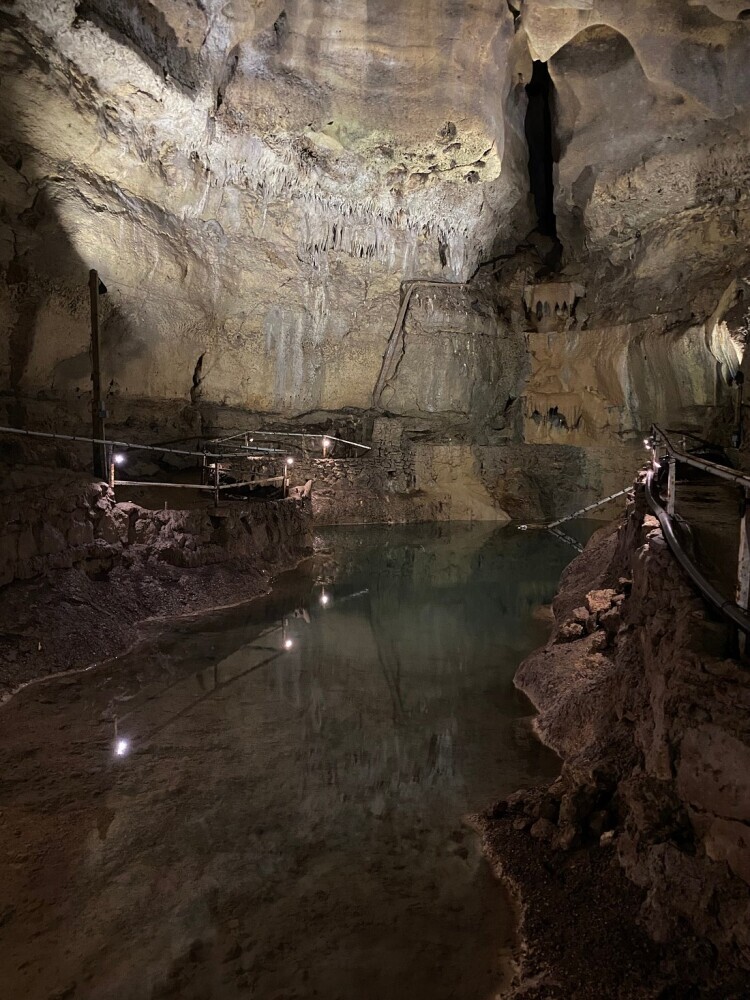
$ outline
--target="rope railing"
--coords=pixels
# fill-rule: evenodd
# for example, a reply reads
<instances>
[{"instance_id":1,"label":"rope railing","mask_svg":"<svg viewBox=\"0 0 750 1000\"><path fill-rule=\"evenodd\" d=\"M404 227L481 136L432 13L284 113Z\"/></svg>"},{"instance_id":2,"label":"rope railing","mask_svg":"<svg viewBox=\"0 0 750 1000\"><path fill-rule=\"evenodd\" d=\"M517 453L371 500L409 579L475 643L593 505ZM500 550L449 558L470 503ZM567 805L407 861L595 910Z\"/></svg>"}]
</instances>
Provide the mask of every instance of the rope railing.
<instances>
[{"instance_id":1,"label":"rope railing","mask_svg":"<svg viewBox=\"0 0 750 1000\"><path fill-rule=\"evenodd\" d=\"M551 530L568 521L578 518L591 511L605 505L615 499L632 494L633 487L629 486L594 502L574 512L546 525L547 529Z\"/></svg>"},{"instance_id":2,"label":"rope railing","mask_svg":"<svg viewBox=\"0 0 750 1000\"><path fill-rule=\"evenodd\" d=\"M545 529L580 552L583 552L583 545L561 529L560 525L583 516L587 513L603 506L620 497L633 495L634 486L629 486L598 500L556 520L545 524L524 524L518 525L518 530L539 529Z\"/></svg>"}]
</instances>

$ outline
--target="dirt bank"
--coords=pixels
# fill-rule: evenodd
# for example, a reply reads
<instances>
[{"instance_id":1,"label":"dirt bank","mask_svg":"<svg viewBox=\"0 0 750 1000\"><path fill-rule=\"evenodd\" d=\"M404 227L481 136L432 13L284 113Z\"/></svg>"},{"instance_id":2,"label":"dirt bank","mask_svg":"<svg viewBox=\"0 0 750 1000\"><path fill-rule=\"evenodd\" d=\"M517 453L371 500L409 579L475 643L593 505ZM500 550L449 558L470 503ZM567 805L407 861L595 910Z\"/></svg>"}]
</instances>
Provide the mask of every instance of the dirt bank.
<instances>
[{"instance_id":1,"label":"dirt bank","mask_svg":"<svg viewBox=\"0 0 750 1000\"><path fill-rule=\"evenodd\" d=\"M307 498L228 505L219 509L149 511L131 503L116 503L106 484L72 476L54 483L34 483L2 499L0 539L0 700L31 679L84 666L120 654L135 643L146 620L197 612L253 598L267 590L271 576L296 564L312 550L310 504Z\"/></svg>"},{"instance_id":2,"label":"dirt bank","mask_svg":"<svg viewBox=\"0 0 750 1000\"><path fill-rule=\"evenodd\" d=\"M598 533L563 576L554 606L555 624L549 643L521 664L515 682L537 706L536 732L563 757L562 776L549 788L521 792L487 812L479 821L489 857L517 894L523 914L523 948L515 997L635 997L747 997L750 947L750 670L729 655L731 636L694 592L669 554L656 521L647 514L643 493L639 491L624 520Z\"/></svg>"}]
</instances>

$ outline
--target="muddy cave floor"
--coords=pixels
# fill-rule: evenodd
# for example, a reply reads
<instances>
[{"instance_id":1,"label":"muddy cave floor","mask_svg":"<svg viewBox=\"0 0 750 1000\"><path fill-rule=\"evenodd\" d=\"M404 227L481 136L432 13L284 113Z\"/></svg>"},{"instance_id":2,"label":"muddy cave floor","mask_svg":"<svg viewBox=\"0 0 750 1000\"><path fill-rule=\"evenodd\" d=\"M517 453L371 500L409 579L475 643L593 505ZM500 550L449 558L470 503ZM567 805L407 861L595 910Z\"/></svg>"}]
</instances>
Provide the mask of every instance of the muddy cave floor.
<instances>
[{"instance_id":1,"label":"muddy cave floor","mask_svg":"<svg viewBox=\"0 0 750 1000\"><path fill-rule=\"evenodd\" d=\"M597 843L565 852L529 835L530 819L523 814L541 796L542 789L531 789L509 808L504 800L473 821L483 834L485 853L499 877L513 888L523 918L518 944L523 956L524 973L519 983L501 995L516 1000L747 1000L750 990L746 975L715 968L711 946L686 934L680 941L665 945L655 943L645 932L638 916L646 893L628 880L618 862L614 845L600 847Z\"/></svg>"}]
</instances>

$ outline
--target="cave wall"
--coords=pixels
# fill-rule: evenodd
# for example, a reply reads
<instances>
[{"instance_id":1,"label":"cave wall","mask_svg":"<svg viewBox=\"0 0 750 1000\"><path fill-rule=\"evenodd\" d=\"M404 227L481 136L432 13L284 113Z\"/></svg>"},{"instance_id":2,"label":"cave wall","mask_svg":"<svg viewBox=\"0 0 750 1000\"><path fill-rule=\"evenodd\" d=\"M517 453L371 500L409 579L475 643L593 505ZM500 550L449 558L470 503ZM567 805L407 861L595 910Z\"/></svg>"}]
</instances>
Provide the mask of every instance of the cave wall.
<instances>
[{"instance_id":1,"label":"cave wall","mask_svg":"<svg viewBox=\"0 0 750 1000\"><path fill-rule=\"evenodd\" d=\"M405 5L307 2L250 4L165 0L21 0L0 3L0 52L3 70L0 159L4 206L0 222L0 402L10 422L86 426L89 384L87 270L96 266L108 290L101 300L104 380L111 423L149 433L241 424L247 413L306 422L312 415L368 411L407 279L427 277L461 284L416 294L405 317L402 357L377 406L406 427L481 447L531 444L614 448L617 457L596 468L585 488L632 470L634 446L652 418L703 430L712 407L728 400L727 378L741 362L742 338L717 310L728 289L748 275L750 26L739 4L595 0L528 0L499 7L482 0L466 8L441 0ZM533 59L547 60L554 89L555 207L563 254L559 274L544 268L545 244L535 236L524 122ZM581 287L575 303L558 321L539 325L524 292L552 281Z\"/></svg>"}]
</instances>

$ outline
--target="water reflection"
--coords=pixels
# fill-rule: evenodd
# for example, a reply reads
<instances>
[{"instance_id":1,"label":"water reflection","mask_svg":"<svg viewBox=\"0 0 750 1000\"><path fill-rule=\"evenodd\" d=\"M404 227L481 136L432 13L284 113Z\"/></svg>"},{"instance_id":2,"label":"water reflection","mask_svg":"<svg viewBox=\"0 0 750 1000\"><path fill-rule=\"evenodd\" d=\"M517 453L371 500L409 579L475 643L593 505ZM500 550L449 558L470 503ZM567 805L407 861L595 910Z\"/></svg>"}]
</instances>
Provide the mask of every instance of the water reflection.
<instances>
[{"instance_id":1,"label":"water reflection","mask_svg":"<svg viewBox=\"0 0 750 1000\"><path fill-rule=\"evenodd\" d=\"M1 964L13 996L46 997L69 980L76 982L75 998L236 997L482 998L492 996L502 975L502 949L508 938L508 909L460 818L498 795L555 771L554 758L534 741L524 720L528 709L511 684L518 660L545 637L534 610L552 598L557 578L573 552L552 536L466 525L328 530L319 559L281 581L272 596L252 605L179 625L114 666L27 692L6 707L0 807L11 807L11 827L36 862L17 865L8 881L13 917L0 927Z\"/></svg>"}]
</instances>

